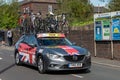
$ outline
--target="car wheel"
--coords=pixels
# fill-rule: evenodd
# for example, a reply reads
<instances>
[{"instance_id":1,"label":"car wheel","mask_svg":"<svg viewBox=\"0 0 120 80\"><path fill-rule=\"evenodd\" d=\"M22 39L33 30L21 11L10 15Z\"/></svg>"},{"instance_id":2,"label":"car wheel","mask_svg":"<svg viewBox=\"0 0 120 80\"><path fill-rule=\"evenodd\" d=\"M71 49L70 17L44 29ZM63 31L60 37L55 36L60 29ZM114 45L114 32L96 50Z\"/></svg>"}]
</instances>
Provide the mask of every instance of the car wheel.
<instances>
[{"instance_id":1,"label":"car wheel","mask_svg":"<svg viewBox=\"0 0 120 80\"><path fill-rule=\"evenodd\" d=\"M21 63L19 57L19 53L16 53L15 58L15 63L16 65L20 65Z\"/></svg>"},{"instance_id":2,"label":"car wheel","mask_svg":"<svg viewBox=\"0 0 120 80\"><path fill-rule=\"evenodd\" d=\"M37 66L38 68L39 73L44 74L45 72L44 63L42 58L40 57L39 57Z\"/></svg>"}]
</instances>

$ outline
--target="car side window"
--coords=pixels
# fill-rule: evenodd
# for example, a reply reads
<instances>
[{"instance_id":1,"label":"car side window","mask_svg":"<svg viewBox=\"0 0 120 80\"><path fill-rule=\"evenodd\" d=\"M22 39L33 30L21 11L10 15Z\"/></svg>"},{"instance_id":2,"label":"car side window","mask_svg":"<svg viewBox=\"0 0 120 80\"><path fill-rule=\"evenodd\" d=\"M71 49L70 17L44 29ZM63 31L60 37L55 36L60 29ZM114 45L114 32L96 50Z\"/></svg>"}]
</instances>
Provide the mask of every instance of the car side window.
<instances>
[{"instance_id":1,"label":"car side window","mask_svg":"<svg viewBox=\"0 0 120 80\"><path fill-rule=\"evenodd\" d=\"M25 36L24 36L20 37L20 38L16 44L15 45L16 48L18 48L20 43L24 40Z\"/></svg>"},{"instance_id":2,"label":"car side window","mask_svg":"<svg viewBox=\"0 0 120 80\"><path fill-rule=\"evenodd\" d=\"M20 38L17 43L19 44L20 43L24 40L25 37L23 36L21 37Z\"/></svg>"},{"instance_id":3,"label":"car side window","mask_svg":"<svg viewBox=\"0 0 120 80\"><path fill-rule=\"evenodd\" d=\"M29 42L29 36L25 36L24 40L23 41L23 42L28 44Z\"/></svg>"},{"instance_id":4,"label":"car side window","mask_svg":"<svg viewBox=\"0 0 120 80\"><path fill-rule=\"evenodd\" d=\"M35 44L36 46L37 43L35 38L32 34L29 38L29 44Z\"/></svg>"}]
</instances>

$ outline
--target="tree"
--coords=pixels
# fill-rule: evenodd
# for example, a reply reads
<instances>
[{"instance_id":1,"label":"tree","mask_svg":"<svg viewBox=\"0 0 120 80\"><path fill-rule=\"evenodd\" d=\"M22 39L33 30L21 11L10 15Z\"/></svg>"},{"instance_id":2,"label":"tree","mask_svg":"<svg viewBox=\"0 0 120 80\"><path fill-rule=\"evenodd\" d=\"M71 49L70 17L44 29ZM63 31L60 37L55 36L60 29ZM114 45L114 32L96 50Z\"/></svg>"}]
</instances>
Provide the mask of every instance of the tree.
<instances>
[{"instance_id":1,"label":"tree","mask_svg":"<svg viewBox=\"0 0 120 80\"><path fill-rule=\"evenodd\" d=\"M18 6L19 6L17 2L14 2L10 4L4 4L0 5L0 28L6 28L6 26L10 26L12 28L17 26L18 18L18 12L17 14L18 10Z\"/></svg>"},{"instance_id":2,"label":"tree","mask_svg":"<svg viewBox=\"0 0 120 80\"><path fill-rule=\"evenodd\" d=\"M4 0L0 0L0 6L6 2Z\"/></svg>"},{"instance_id":3,"label":"tree","mask_svg":"<svg viewBox=\"0 0 120 80\"><path fill-rule=\"evenodd\" d=\"M110 11L119 11L120 9L120 0L110 0L108 7L109 7Z\"/></svg>"},{"instance_id":4,"label":"tree","mask_svg":"<svg viewBox=\"0 0 120 80\"><path fill-rule=\"evenodd\" d=\"M69 20L73 21L77 21L75 20L79 21L83 21L89 19L93 11L92 6L91 4L90 6L89 0L59 0L60 3L61 1L61 3L59 7L60 7L60 11L58 12L65 13L69 14Z\"/></svg>"}]
</instances>

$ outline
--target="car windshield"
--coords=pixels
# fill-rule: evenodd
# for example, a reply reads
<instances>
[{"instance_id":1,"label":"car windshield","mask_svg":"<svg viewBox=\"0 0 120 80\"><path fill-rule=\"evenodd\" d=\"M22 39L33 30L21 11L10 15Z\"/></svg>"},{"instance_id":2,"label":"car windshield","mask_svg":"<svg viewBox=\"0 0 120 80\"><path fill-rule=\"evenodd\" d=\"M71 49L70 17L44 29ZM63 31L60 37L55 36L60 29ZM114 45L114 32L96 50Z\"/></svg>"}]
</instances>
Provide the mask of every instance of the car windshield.
<instances>
[{"instance_id":1,"label":"car windshield","mask_svg":"<svg viewBox=\"0 0 120 80\"><path fill-rule=\"evenodd\" d=\"M64 38L40 38L38 39L39 45L46 46L51 46L64 45L72 45L72 44L68 39Z\"/></svg>"}]
</instances>

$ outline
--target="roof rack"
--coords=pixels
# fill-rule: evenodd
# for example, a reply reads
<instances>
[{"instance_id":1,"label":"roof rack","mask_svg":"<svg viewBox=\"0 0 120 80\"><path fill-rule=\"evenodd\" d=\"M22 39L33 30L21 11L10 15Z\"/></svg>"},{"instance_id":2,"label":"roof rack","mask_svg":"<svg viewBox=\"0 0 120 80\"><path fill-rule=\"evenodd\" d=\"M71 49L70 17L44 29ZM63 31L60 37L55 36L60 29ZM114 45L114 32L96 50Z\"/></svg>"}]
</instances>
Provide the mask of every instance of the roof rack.
<instances>
[{"instance_id":1,"label":"roof rack","mask_svg":"<svg viewBox=\"0 0 120 80\"><path fill-rule=\"evenodd\" d=\"M50 16L48 17L47 15L47 17L43 19L41 18L41 14L39 14L35 15L33 14L28 10L27 9L23 15L22 13L19 19L19 22L21 34L31 34L46 33L68 33L69 32L69 28L67 24L67 27L65 23L66 20L65 19L62 23L60 20L60 22L54 18L52 17L54 16Z\"/></svg>"}]
</instances>

